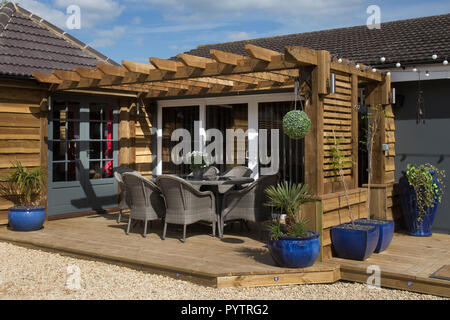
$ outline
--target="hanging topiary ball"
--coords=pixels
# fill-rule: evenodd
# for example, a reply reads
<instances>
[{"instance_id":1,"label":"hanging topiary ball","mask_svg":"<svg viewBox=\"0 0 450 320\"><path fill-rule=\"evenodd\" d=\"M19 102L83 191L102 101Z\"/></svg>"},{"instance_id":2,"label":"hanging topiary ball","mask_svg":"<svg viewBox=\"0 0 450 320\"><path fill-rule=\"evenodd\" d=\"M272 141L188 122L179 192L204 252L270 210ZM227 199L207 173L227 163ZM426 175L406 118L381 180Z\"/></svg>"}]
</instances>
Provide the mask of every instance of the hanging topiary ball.
<instances>
[{"instance_id":1,"label":"hanging topiary ball","mask_svg":"<svg viewBox=\"0 0 450 320\"><path fill-rule=\"evenodd\" d=\"M283 130L286 135L292 139L296 140L303 139L310 130L311 126L311 122L307 114L303 111L298 110L294 110L287 113L283 118Z\"/></svg>"}]
</instances>

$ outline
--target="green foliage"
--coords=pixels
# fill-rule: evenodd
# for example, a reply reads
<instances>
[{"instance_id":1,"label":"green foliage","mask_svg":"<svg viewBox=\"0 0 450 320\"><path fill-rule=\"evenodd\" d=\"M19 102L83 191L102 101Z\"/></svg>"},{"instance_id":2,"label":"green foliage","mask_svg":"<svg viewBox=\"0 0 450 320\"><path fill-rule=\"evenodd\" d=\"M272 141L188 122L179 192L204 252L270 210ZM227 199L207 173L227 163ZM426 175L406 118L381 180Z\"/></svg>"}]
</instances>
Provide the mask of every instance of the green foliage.
<instances>
[{"instance_id":1,"label":"green foliage","mask_svg":"<svg viewBox=\"0 0 450 320\"><path fill-rule=\"evenodd\" d=\"M10 2L6 0L2 0L0 4L0 8L1 7L9 3Z\"/></svg>"},{"instance_id":2,"label":"green foliage","mask_svg":"<svg viewBox=\"0 0 450 320\"><path fill-rule=\"evenodd\" d=\"M195 151L187 155L190 166L190 170L192 171L196 171L205 167L209 166L209 164L206 160L207 156L207 154L201 152Z\"/></svg>"},{"instance_id":3,"label":"green foliage","mask_svg":"<svg viewBox=\"0 0 450 320\"><path fill-rule=\"evenodd\" d=\"M352 164L353 164L353 162L350 157L346 156L343 150L342 149L342 144L345 139L346 138L342 137L336 138L336 142L333 138L327 137L328 142L332 144L330 148L331 160L331 166L333 170L334 171L338 173L341 169L347 165Z\"/></svg>"},{"instance_id":4,"label":"green foliage","mask_svg":"<svg viewBox=\"0 0 450 320\"><path fill-rule=\"evenodd\" d=\"M298 110L294 110L287 113L283 118L283 129L284 133L292 139L296 140L303 139L310 130L311 126L311 122L307 114L303 111Z\"/></svg>"},{"instance_id":5,"label":"green foliage","mask_svg":"<svg viewBox=\"0 0 450 320\"><path fill-rule=\"evenodd\" d=\"M427 163L419 166L409 165L406 172L406 176L410 185L413 187L416 192L416 198L418 213L417 221L421 222L428 209L434 207L436 201L441 204L445 186L442 179L445 177L445 171L437 169L435 166Z\"/></svg>"},{"instance_id":6,"label":"green foliage","mask_svg":"<svg viewBox=\"0 0 450 320\"><path fill-rule=\"evenodd\" d=\"M19 161L13 162L12 172L7 176L2 178L2 182L0 186L0 196L12 202L17 206L22 205L29 207L35 205L39 201L41 192L44 185L44 175L40 167L35 168L31 170L23 166Z\"/></svg>"},{"instance_id":7,"label":"green foliage","mask_svg":"<svg viewBox=\"0 0 450 320\"><path fill-rule=\"evenodd\" d=\"M280 214L286 214L286 222L283 226L279 220L269 223L268 230L272 232L272 238L277 239L283 235L294 236L298 237L305 236L307 232L307 221L302 219L297 219L297 213L299 213L302 204L315 200L315 198L308 194L307 189L308 189L307 185L290 183L285 181L275 186L270 186L265 190L268 200L264 205L272 207L278 210Z\"/></svg>"}]
</instances>

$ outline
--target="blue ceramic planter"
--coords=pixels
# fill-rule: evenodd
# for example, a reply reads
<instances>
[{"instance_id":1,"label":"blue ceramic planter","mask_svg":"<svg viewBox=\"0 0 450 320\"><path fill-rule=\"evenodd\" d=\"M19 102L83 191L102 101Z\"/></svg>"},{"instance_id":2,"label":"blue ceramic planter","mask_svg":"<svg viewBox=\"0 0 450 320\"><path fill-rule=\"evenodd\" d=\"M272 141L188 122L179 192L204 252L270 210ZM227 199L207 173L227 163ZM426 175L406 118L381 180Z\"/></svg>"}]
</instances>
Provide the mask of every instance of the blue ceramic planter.
<instances>
[{"instance_id":1,"label":"blue ceramic planter","mask_svg":"<svg viewBox=\"0 0 450 320\"><path fill-rule=\"evenodd\" d=\"M29 207L31 208L23 207L13 207L9 209L8 217L9 223L13 230L18 231L32 231L36 230L41 229L43 224L45 220L45 207Z\"/></svg>"},{"instance_id":2,"label":"blue ceramic planter","mask_svg":"<svg viewBox=\"0 0 450 320\"><path fill-rule=\"evenodd\" d=\"M409 235L416 236L423 236L423 237L432 235L432 227L438 206L438 200L436 196L435 206L428 208L422 222L417 221L418 213L416 199L416 193L413 187L409 183L406 176L405 177L405 172L403 172L404 176L399 179L399 193L405 227ZM436 184L438 182L435 180Z\"/></svg>"},{"instance_id":3,"label":"blue ceramic planter","mask_svg":"<svg viewBox=\"0 0 450 320\"><path fill-rule=\"evenodd\" d=\"M272 257L276 264L282 267L293 268L305 268L313 265L317 258L320 251L320 245L319 234L311 230L312 236L303 238L291 237L285 237L278 240L269 240L268 247Z\"/></svg>"},{"instance_id":4,"label":"blue ceramic planter","mask_svg":"<svg viewBox=\"0 0 450 320\"><path fill-rule=\"evenodd\" d=\"M354 221L357 224L368 225L375 226L379 228L379 237L377 245L374 252L378 253L384 251L388 247L392 240L394 232L395 226L395 225L394 221L390 221L387 223L380 223L372 222L377 219L358 219ZM388 221L386 220L379 220L382 221Z\"/></svg>"},{"instance_id":5,"label":"blue ceramic planter","mask_svg":"<svg viewBox=\"0 0 450 320\"><path fill-rule=\"evenodd\" d=\"M338 257L347 259L358 260L365 260L372 255L378 243L379 235L379 228L373 227L367 230L362 230L340 227L344 225L341 225L331 228L331 234L332 244Z\"/></svg>"}]
</instances>

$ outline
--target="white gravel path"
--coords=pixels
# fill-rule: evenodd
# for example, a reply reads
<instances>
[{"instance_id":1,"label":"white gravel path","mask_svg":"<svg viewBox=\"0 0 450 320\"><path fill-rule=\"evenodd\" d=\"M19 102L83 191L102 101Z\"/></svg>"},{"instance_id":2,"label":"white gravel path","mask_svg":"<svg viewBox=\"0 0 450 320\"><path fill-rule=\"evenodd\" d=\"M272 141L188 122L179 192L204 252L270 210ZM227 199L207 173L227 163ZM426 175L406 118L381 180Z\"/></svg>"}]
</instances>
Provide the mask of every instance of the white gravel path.
<instances>
[{"instance_id":1,"label":"white gravel path","mask_svg":"<svg viewBox=\"0 0 450 320\"><path fill-rule=\"evenodd\" d=\"M281 299L286 300L309 299L344 299L383 300L412 299L426 300L431 299L443 299L438 297L413 293L405 291L384 289L368 289L366 285L354 283L342 282L325 285L309 285L253 288L234 288L218 289L200 286L187 282L105 263L74 258L37 250L25 248L7 243L0 242L0 299L153 299L157 300L190 299L224 300L229 299L243 300L248 299ZM76 282L72 281L78 267L80 271L81 289L71 291L70 286L76 286ZM68 266L77 266L72 268L68 270ZM69 288L66 284L69 279Z\"/></svg>"}]
</instances>

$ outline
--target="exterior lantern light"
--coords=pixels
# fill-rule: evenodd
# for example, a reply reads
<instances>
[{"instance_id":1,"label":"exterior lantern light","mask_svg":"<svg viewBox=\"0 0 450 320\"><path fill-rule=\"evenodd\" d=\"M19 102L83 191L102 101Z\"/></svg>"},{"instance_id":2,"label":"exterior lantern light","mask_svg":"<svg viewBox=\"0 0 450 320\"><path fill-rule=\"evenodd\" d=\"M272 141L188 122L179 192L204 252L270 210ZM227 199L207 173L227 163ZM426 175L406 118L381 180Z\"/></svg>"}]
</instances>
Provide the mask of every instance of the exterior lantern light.
<instances>
[{"instance_id":1,"label":"exterior lantern light","mask_svg":"<svg viewBox=\"0 0 450 320\"><path fill-rule=\"evenodd\" d=\"M336 76L333 72L332 74L331 72L330 77L328 84L329 93L332 94L336 93Z\"/></svg>"}]
</instances>

